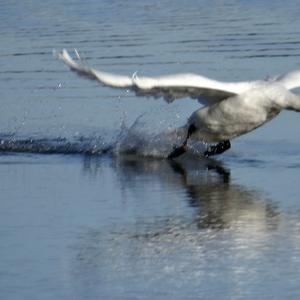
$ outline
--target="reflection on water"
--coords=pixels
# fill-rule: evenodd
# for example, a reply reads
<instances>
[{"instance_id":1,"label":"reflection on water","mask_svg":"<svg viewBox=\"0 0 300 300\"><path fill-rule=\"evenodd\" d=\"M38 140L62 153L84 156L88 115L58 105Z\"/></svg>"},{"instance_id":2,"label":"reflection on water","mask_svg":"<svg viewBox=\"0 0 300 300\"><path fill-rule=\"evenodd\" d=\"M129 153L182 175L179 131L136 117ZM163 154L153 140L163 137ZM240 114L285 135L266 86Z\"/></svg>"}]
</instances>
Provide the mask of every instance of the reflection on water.
<instances>
[{"instance_id":1,"label":"reflection on water","mask_svg":"<svg viewBox=\"0 0 300 300\"><path fill-rule=\"evenodd\" d=\"M1 286L5 300L18 293L34 299L33 293L48 294L48 298L81 299L225 299L244 298L257 299L273 299L283 291L296 299L299 294L298 284L300 265L300 218L298 201L293 202L293 210L284 209L285 199L267 196L274 190L243 183L244 177L238 178L239 164L249 172L247 178L258 175L260 180L274 170L268 165L263 168L251 167L251 162L223 163L218 161L185 156L176 162L124 156L112 157L108 155L95 156L65 155L10 154L3 153L0 157L1 194L1 270ZM280 168L290 180L298 171L294 168Z\"/></svg>"},{"instance_id":2,"label":"reflection on water","mask_svg":"<svg viewBox=\"0 0 300 300\"><path fill-rule=\"evenodd\" d=\"M180 299L184 297L207 296L210 292L225 293L225 298L231 299L236 293L242 297L249 295L253 286L267 295L271 292L260 283L263 277L270 272L273 259L277 261L276 269L283 268L283 273L290 268L292 261L282 251L284 247L294 246L296 241L282 237L287 216L283 215L271 199L266 198L262 193L232 181L229 167L212 159L199 160L187 159L179 162L160 160L141 160L131 157L124 157L112 161L112 167L116 173L122 193L119 205L123 205L125 215L130 210L131 218L120 224L116 224L105 230L101 228L84 229L75 246L76 253L71 263L73 275L72 280L79 280L83 278L93 278L94 283L101 286L101 295L108 296L113 288L115 297L123 293L125 298L134 295L140 295L153 289L166 292L169 297ZM102 159L89 156L84 159L84 169L86 173L95 177L104 172ZM279 258L272 255L281 255L282 262L278 263ZM289 233L293 236L298 225ZM150 202L147 196L152 193ZM129 193L131 203L127 202ZM266 285L271 282L267 278Z\"/></svg>"},{"instance_id":3,"label":"reflection on water","mask_svg":"<svg viewBox=\"0 0 300 300\"><path fill-rule=\"evenodd\" d=\"M215 228L222 229L229 228L236 225L240 222L251 220L256 223L259 222L266 223L262 226L277 226L278 220L278 213L274 204L261 196L259 192L254 191L240 185L231 183L230 176L230 171L222 166L222 164L216 161L206 161L203 167L211 172L214 171L216 175L212 179L208 177L208 172L202 175L199 171L199 166L193 162L193 166L195 175L188 173L192 170L186 169L178 163L172 161L172 166L174 170L182 175L182 183L187 191L189 203L194 207L198 208L197 223L198 228Z\"/></svg>"},{"instance_id":4,"label":"reflection on water","mask_svg":"<svg viewBox=\"0 0 300 300\"><path fill-rule=\"evenodd\" d=\"M161 188L168 191L167 197L178 194L186 200L188 206L192 207L194 211L193 218L193 222L197 225L198 229L224 229L239 226L239 222L248 221L258 222L257 226L267 229L276 228L279 221L279 213L277 207L270 199L266 199L259 191L256 191L232 182L230 169L226 167L219 161L211 159L191 159L189 158L178 161L154 160L140 159L133 156L125 157L118 157L114 164L123 192L123 197L126 197L126 190L131 190L136 192L135 197L142 200L147 184L152 184L157 181L161 183ZM95 157L89 156L84 159L84 169L91 174L92 172L96 176L97 171L101 171L101 159Z\"/></svg>"}]
</instances>

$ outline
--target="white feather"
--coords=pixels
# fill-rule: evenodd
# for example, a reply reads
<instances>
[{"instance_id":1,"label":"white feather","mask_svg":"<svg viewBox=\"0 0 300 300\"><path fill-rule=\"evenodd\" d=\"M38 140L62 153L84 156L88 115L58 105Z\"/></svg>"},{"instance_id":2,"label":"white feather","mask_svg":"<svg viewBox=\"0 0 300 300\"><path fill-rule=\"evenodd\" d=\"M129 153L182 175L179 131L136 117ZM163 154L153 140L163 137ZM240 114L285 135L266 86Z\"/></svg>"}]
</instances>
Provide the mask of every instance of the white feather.
<instances>
[{"instance_id":1,"label":"white feather","mask_svg":"<svg viewBox=\"0 0 300 300\"><path fill-rule=\"evenodd\" d=\"M281 112L282 108L296 111L300 111L300 97L290 92L289 90L300 86L300 71L294 71L271 79L248 82L223 82L207 78L203 76L194 74L179 74L166 76L152 77L139 77L136 72L130 77L112 74L103 72L89 67L83 63L77 51L76 55L79 59L80 63L75 62L65 49L57 56L74 71L83 76L100 81L102 84L116 88L129 88L136 92L137 95L145 95L157 97L162 97L169 102L179 98L188 97L194 98L207 105L193 112L186 125L186 130L191 124L197 129L193 131L192 137L208 142L217 142L231 139L251 131L269 121Z\"/></svg>"},{"instance_id":2,"label":"white feather","mask_svg":"<svg viewBox=\"0 0 300 300\"><path fill-rule=\"evenodd\" d=\"M91 68L83 64L80 59L80 63L75 62L65 49L60 53L58 54L58 58L68 65L72 70L83 76L100 81L102 84L116 88L131 88L139 95L145 95L157 97L163 97L166 101L171 102L176 99L187 97L193 98L204 104L213 104L223 100L231 96L239 94L247 90L252 87L252 82L240 82L234 83L226 82L222 82L210 79L200 75L192 74L178 74L165 76L151 77L138 76L136 71L131 77L118 75L104 72ZM80 58L78 51L76 50L76 56Z\"/></svg>"},{"instance_id":3,"label":"white feather","mask_svg":"<svg viewBox=\"0 0 300 300\"><path fill-rule=\"evenodd\" d=\"M300 70L295 70L275 77L273 80L283 85L285 88L290 90L296 88L300 87Z\"/></svg>"}]
</instances>

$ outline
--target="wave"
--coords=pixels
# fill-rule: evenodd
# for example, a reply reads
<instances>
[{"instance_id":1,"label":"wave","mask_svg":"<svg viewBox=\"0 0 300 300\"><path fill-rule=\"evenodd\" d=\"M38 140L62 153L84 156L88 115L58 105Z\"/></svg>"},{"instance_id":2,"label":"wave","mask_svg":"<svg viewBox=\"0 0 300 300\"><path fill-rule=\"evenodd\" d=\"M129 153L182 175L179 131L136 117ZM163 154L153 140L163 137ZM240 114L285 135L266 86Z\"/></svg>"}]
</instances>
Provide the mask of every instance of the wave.
<instances>
[{"instance_id":1,"label":"wave","mask_svg":"<svg viewBox=\"0 0 300 300\"><path fill-rule=\"evenodd\" d=\"M106 147L98 138L86 137L83 136L79 137L75 137L71 139L62 137L46 137L28 136L29 137L16 136L14 135L10 137L4 136L0 136L0 152L20 152L41 153L50 154L48 153L67 154L99 154L107 151L111 148L107 145Z\"/></svg>"},{"instance_id":2,"label":"wave","mask_svg":"<svg viewBox=\"0 0 300 300\"><path fill-rule=\"evenodd\" d=\"M15 134L0 134L0 152L24 152L50 154L84 154L99 155L103 154L120 155L132 155L146 157L166 158L175 146L180 145L186 136L186 127L172 128L160 128L159 124L156 128L147 126L147 121L144 113L129 127L123 126L118 130L111 131L103 129L94 133L70 136L45 136L42 134L27 134L22 136ZM189 144L192 154L201 155L206 149L205 144L198 142L193 142Z\"/></svg>"}]
</instances>

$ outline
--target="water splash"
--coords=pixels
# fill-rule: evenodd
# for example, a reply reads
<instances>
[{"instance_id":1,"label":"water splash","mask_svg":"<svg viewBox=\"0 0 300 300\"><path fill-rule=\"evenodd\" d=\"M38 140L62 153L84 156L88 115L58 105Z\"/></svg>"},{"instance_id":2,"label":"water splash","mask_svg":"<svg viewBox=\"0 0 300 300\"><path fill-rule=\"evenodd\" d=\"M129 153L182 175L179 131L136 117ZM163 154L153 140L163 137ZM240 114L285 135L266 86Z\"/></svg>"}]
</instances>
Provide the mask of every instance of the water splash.
<instances>
[{"instance_id":1,"label":"water splash","mask_svg":"<svg viewBox=\"0 0 300 300\"><path fill-rule=\"evenodd\" d=\"M100 155L105 153L109 153L113 155L132 155L144 157L149 157L164 158L172 151L174 146L180 145L186 136L186 128L182 126L173 129L167 121L159 122L154 125L150 121L151 114L145 113L138 117L132 125L128 127L123 123L119 130L110 130L100 129L92 133L79 134L64 136L47 136L40 134L29 134L21 136L16 134L4 134L0 135L0 152L19 152L65 154L91 154ZM192 153L201 154L205 150L203 143L190 143L190 148Z\"/></svg>"}]
</instances>

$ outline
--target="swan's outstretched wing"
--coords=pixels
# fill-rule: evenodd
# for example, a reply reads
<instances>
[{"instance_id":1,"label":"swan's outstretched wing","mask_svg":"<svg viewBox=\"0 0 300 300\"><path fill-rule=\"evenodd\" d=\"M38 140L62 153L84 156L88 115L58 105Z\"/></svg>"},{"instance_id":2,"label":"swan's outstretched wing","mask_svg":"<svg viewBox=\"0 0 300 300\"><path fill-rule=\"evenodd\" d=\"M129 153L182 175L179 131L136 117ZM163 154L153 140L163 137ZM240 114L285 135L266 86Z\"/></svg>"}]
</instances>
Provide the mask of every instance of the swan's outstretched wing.
<instances>
[{"instance_id":1,"label":"swan's outstretched wing","mask_svg":"<svg viewBox=\"0 0 300 300\"><path fill-rule=\"evenodd\" d=\"M300 87L300 70L295 70L275 77L271 79L281 84L286 88L290 90L296 88Z\"/></svg>"},{"instance_id":2,"label":"swan's outstretched wing","mask_svg":"<svg viewBox=\"0 0 300 300\"><path fill-rule=\"evenodd\" d=\"M204 104L211 105L227 98L241 93L250 88L251 84L250 82L226 83L213 80L199 75L191 74L181 74L156 77L140 77L134 74L132 77L112 74L100 71L89 67L85 64L75 62L70 56L66 50L64 50L58 54L58 58L68 65L72 70L85 77L99 81L105 85L116 88L126 88L131 89L136 92L137 95L143 95L157 97L163 97L167 102L171 102L176 99L187 97L193 98ZM80 58L76 50L77 57Z\"/></svg>"}]
</instances>

